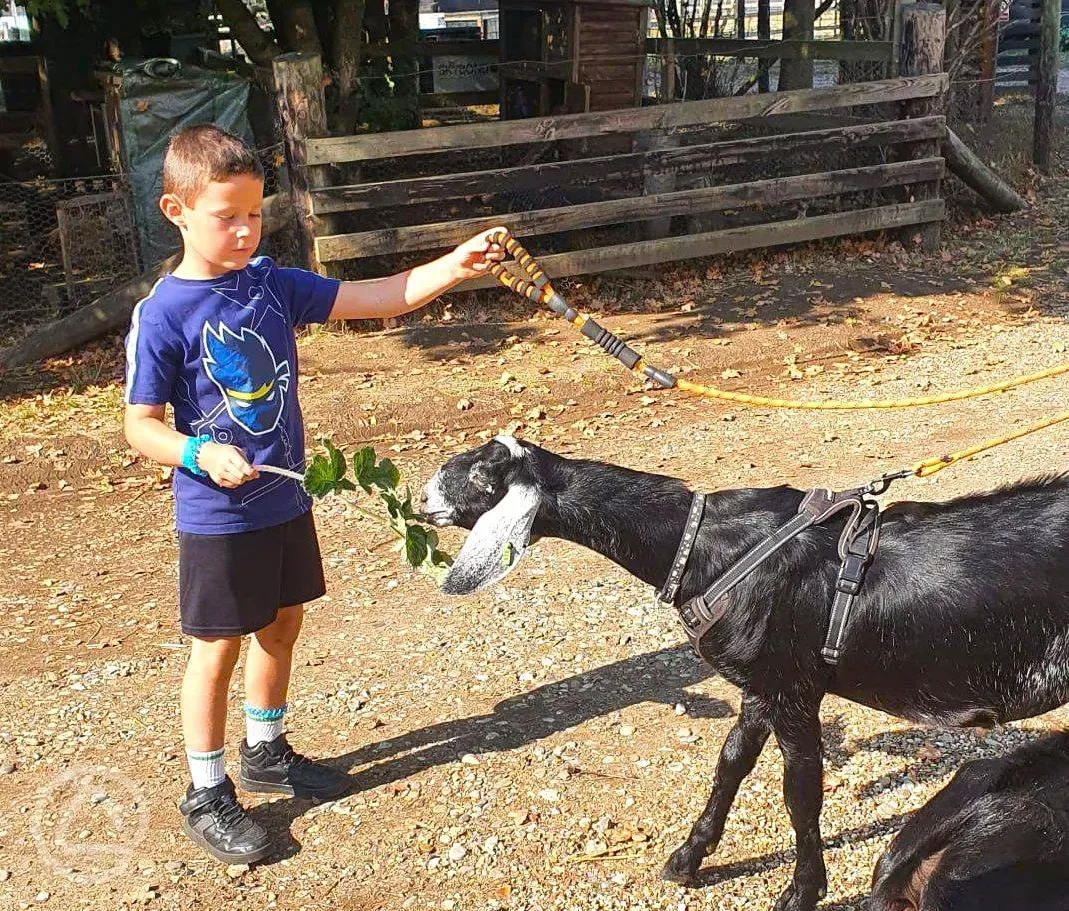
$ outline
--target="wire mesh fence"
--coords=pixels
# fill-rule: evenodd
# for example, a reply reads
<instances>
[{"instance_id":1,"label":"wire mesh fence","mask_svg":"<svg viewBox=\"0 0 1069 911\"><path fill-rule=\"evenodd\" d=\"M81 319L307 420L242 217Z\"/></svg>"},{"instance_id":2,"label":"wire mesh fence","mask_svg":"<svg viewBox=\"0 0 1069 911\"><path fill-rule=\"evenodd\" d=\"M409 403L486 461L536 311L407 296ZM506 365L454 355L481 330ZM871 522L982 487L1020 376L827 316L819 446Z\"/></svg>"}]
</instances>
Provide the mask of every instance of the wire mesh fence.
<instances>
[{"instance_id":1,"label":"wire mesh fence","mask_svg":"<svg viewBox=\"0 0 1069 911\"><path fill-rule=\"evenodd\" d=\"M33 326L63 317L101 297L181 249L177 230L171 248L153 248L153 262L143 262L139 227L133 213L130 184L126 176L113 174L63 179L40 179L29 181L0 180L0 346L8 344ZM281 142L258 151L265 170L265 196L282 189L284 160ZM297 256L296 236L286 229L264 240L260 251L285 263Z\"/></svg>"},{"instance_id":2,"label":"wire mesh fence","mask_svg":"<svg viewBox=\"0 0 1069 911\"><path fill-rule=\"evenodd\" d=\"M120 283L139 274L141 267L127 181L117 174L91 177L0 182L0 337L8 340L24 327L64 316Z\"/></svg>"}]
</instances>

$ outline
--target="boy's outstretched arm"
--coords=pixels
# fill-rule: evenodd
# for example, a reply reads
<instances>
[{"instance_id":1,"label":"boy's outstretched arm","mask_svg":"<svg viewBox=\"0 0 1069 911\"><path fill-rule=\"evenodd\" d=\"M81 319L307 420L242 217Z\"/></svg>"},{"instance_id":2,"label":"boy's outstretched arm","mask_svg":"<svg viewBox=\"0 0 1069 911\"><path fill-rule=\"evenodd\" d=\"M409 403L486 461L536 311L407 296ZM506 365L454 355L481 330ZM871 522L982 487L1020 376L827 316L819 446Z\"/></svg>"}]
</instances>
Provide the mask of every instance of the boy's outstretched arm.
<instances>
[{"instance_id":1,"label":"boy's outstretched arm","mask_svg":"<svg viewBox=\"0 0 1069 911\"><path fill-rule=\"evenodd\" d=\"M181 466L184 449L189 438L168 425L165 420L165 405L127 404L124 417L124 433L129 444L140 453L161 464L176 467ZM260 475L248 462L241 450L233 446L206 441L201 448L197 464L221 487L234 488Z\"/></svg>"},{"instance_id":2,"label":"boy's outstretched arm","mask_svg":"<svg viewBox=\"0 0 1069 911\"><path fill-rule=\"evenodd\" d=\"M331 319L366 319L395 317L418 309L461 282L484 275L492 262L500 262L504 256L503 248L489 240L490 236L502 228L496 227L480 233L440 258L407 271L383 278L360 281L342 282L330 314Z\"/></svg>"}]
</instances>

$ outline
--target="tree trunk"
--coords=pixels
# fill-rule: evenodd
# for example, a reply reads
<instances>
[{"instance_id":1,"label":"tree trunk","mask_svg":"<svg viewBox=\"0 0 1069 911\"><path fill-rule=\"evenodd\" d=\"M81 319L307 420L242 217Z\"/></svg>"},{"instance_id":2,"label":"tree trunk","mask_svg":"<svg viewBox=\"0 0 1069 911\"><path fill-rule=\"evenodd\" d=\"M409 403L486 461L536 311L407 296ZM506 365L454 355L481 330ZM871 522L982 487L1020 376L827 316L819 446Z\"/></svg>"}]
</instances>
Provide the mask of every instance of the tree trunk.
<instances>
[{"instance_id":1,"label":"tree trunk","mask_svg":"<svg viewBox=\"0 0 1069 911\"><path fill-rule=\"evenodd\" d=\"M279 115L284 128L287 166L293 193L293 201L298 213L298 232L301 266L311 268L318 266L314 256L317 221L313 213L310 190L329 184L329 175L326 166L307 166L304 140L327 135L327 127L321 58L316 54L286 53L272 61ZM319 225L323 233L331 233L330 216L323 216Z\"/></svg>"},{"instance_id":2,"label":"tree trunk","mask_svg":"<svg viewBox=\"0 0 1069 911\"><path fill-rule=\"evenodd\" d=\"M216 7L230 29L231 33L254 64L269 67L273 58L282 52L277 43L259 27L253 14L242 0L216 0Z\"/></svg>"},{"instance_id":3,"label":"tree trunk","mask_svg":"<svg viewBox=\"0 0 1069 911\"><path fill-rule=\"evenodd\" d=\"M332 55L340 106L338 129L344 132L352 132L356 125L358 113L358 100L356 96L360 66L365 7L365 0L337 0L332 37Z\"/></svg>"},{"instance_id":4,"label":"tree trunk","mask_svg":"<svg viewBox=\"0 0 1069 911\"><path fill-rule=\"evenodd\" d=\"M1041 9L1039 69L1035 100L1033 152L1033 161L1043 173L1050 174L1054 129L1055 106L1059 69L1059 27L1061 15L1061 0L1043 0Z\"/></svg>"},{"instance_id":5,"label":"tree trunk","mask_svg":"<svg viewBox=\"0 0 1069 911\"><path fill-rule=\"evenodd\" d=\"M362 99L389 97L389 89L387 81L387 57L375 56L369 58L362 68L363 80L358 96ZM381 45L388 43L389 25L386 15L384 0L364 0L364 27L368 44Z\"/></svg>"},{"instance_id":6,"label":"tree trunk","mask_svg":"<svg viewBox=\"0 0 1069 911\"><path fill-rule=\"evenodd\" d=\"M978 194L990 203L998 212L1013 212L1027 207L1026 201L968 148L965 144L952 130L948 129L943 151L949 169Z\"/></svg>"},{"instance_id":7,"label":"tree trunk","mask_svg":"<svg viewBox=\"0 0 1069 911\"><path fill-rule=\"evenodd\" d=\"M396 120L396 129L417 129L421 124L419 109L419 56L392 55L392 64ZM414 45L420 40L419 17L419 0L391 0L389 7L389 31L391 43L406 43Z\"/></svg>"},{"instance_id":8,"label":"tree trunk","mask_svg":"<svg viewBox=\"0 0 1069 911\"><path fill-rule=\"evenodd\" d=\"M770 0L758 0L757 30L759 39L766 42L771 41ZM770 89L770 84L768 68L761 68L759 72L758 81L760 93L768 93Z\"/></svg>"},{"instance_id":9,"label":"tree trunk","mask_svg":"<svg viewBox=\"0 0 1069 911\"><path fill-rule=\"evenodd\" d=\"M812 40L815 16L815 0L785 0L783 16L783 40ZM779 91L796 89L811 88L813 84L813 64L811 59L782 60L780 64Z\"/></svg>"},{"instance_id":10,"label":"tree trunk","mask_svg":"<svg viewBox=\"0 0 1069 911\"><path fill-rule=\"evenodd\" d=\"M267 0L268 12L282 46L288 51L322 54L322 45L316 24L313 6L310 0Z\"/></svg>"},{"instance_id":11,"label":"tree trunk","mask_svg":"<svg viewBox=\"0 0 1069 911\"><path fill-rule=\"evenodd\" d=\"M944 71L944 54L946 35L946 12L939 4L928 2L906 3L902 9L902 35L899 60L900 76L927 75Z\"/></svg>"},{"instance_id":12,"label":"tree trunk","mask_svg":"<svg viewBox=\"0 0 1069 911\"><path fill-rule=\"evenodd\" d=\"M901 8L901 38L899 56L900 76L917 76L943 72L946 29L946 12L940 4L928 2L905 3ZM905 103L904 112L907 117L921 117L945 113L946 97L942 95L932 99L923 99ZM921 228L920 235L923 248L929 252L940 248L941 222L934 222ZM908 148L911 158L918 159L939 155L941 145L935 141L915 143ZM916 201L938 198L941 183L937 180L913 186L913 195ZM916 235L917 228L908 230L908 236Z\"/></svg>"}]
</instances>

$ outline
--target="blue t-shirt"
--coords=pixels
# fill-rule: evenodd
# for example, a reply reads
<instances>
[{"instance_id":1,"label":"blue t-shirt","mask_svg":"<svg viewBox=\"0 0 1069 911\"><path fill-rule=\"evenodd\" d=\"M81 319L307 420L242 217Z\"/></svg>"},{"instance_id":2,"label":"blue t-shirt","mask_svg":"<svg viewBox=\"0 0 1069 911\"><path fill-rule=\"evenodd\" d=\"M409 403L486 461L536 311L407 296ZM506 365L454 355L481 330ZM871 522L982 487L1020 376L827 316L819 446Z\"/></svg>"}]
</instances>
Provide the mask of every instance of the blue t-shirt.
<instances>
[{"instance_id":1,"label":"blue t-shirt","mask_svg":"<svg viewBox=\"0 0 1069 911\"><path fill-rule=\"evenodd\" d=\"M190 436L209 435L217 442L237 446L252 464L266 464L297 471L304 471L304 427L297 394L298 365L295 327L327 321L340 283L304 270L278 267L269 257L257 257L244 269L205 281L163 276L135 309L127 341L127 404L173 405L177 430ZM226 534L260 529L288 521L310 510L311 501L297 482L267 473L231 491L181 468L174 472L177 530L197 534Z\"/></svg>"}]
</instances>

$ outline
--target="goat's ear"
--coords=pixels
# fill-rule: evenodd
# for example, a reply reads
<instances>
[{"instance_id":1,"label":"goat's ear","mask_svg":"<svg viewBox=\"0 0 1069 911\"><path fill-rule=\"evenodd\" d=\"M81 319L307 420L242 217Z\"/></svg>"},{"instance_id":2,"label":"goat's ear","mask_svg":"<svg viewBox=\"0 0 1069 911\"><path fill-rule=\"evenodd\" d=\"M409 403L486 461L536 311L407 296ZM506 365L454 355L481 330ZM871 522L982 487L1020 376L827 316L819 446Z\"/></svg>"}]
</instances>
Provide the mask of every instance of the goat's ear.
<instances>
[{"instance_id":1,"label":"goat's ear","mask_svg":"<svg viewBox=\"0 0 1069 911\"><path fill-rule=\"evenodd\" d=\"M499 503L480 517L472 529L442 584L442 591L448 594L469 594L502 580L518 565L530 541L530 532L539 508L540 498L537 488L524 484L515 484Z\"/></svg>"},{"instance_id":2,"label":"goat's ear","mask_svg":"<svg viewBox=\"0 0 1069 911\"><path fill-rule=\"evenodd\" d=\"M469 471L469 481L487 493L494 493L497 486L502 484L504 479L504 469L514 457L512 450L498 440L494 440L487 449L485 454L474 463Z\"/></svg>"}]
</instances>

